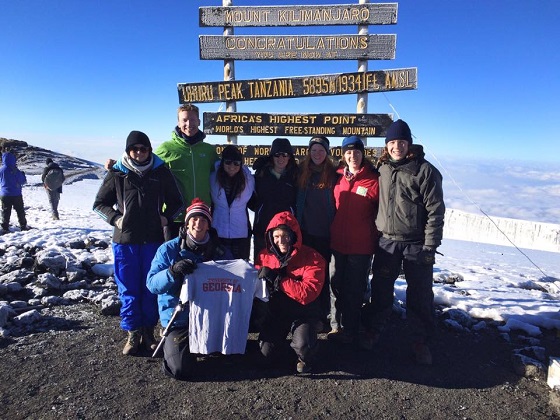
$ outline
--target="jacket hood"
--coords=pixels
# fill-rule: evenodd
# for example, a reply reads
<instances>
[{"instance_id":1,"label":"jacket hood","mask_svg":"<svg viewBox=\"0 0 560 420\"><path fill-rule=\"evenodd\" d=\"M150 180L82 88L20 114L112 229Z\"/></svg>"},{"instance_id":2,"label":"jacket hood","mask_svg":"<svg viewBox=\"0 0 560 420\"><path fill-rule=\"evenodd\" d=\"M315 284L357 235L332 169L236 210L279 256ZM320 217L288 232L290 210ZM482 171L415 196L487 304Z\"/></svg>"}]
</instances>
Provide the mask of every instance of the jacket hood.
<instances>
[{"instance_id":1,"label":"jacket hood","mask_svg":"<svg viewBox=\"0 0 560 420\"><path fill-rule=\"evenodd\" d=\"M5 166L12 167L16 166L16 157L12 153L8 152L2 154L2 162Z\"/></svg>"},{"instance_id":2,"label":"jacket hood","mask_svg":"<svg viewBox=\"0 0 560 420\"><path fill-rule=\"evenodd\" d=\"M270 239L270 234L268 233L272 231L276 228L281 225L286 225L295 233L296 237L295 242L293 246L292 257L301 247L302 243L302 239L301 230L296 218L292 213L288 211L284 211L276 214L271 220L266 230L265 238L267 249L270 249L273 244Z\"/></svg>"}]
</instances>

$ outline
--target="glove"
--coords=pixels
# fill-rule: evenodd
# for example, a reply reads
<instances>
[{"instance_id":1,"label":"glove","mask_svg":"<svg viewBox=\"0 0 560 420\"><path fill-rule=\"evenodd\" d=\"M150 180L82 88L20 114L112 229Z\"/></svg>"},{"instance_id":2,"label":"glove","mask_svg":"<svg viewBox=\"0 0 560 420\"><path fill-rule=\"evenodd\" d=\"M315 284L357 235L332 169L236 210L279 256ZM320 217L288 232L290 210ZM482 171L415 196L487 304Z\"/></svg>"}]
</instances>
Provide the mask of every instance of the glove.
<instances>
[{"instance_id":1,"label":"glove","mask_svg":"<svg viewBox=\"0 0 560 420\"><path fill-rule=\"evenodd\" d=\"M280 270L276 269L272 269L268 267L264 266L259 269L258 276L259 279L264 279L266 283L266 286L268 290L270 295L271 295L278 291L281 279L281 274Z\"/></svg>"},{"instance_id":2,"label":"glove","mask_svg":"<svg viewBox=\"0 0 560 420\"><path fill-rule=\"evenodd\" d=\"M193 272L197 267L196 263L189 259L182 259L169 267L169 270L174 279L178 282L182 283L183 279L184 279L185 275L193 273Z\"/></svg>"},{"instance_id":3,"label":"glove","mask_svg":"<svg viewBox=\"0 0 560 420\"><path fill-rule=\"evenodd\" d=\"M115 220L114 225L120 230L122 230L123 218L124 217L120 216Z\"/></svg>"},{"instance_id":4,"label":"glove","mask_svg":"<svg viewBox=\"0 0 560 420\"><path fill-rule=\"evenodd\" d=\"M419 264L426 265L434 265L435 263L435 256L436 250L428 247L423 247L419 254L418 253L417 261Z\"/></svg>"}]
</instances>

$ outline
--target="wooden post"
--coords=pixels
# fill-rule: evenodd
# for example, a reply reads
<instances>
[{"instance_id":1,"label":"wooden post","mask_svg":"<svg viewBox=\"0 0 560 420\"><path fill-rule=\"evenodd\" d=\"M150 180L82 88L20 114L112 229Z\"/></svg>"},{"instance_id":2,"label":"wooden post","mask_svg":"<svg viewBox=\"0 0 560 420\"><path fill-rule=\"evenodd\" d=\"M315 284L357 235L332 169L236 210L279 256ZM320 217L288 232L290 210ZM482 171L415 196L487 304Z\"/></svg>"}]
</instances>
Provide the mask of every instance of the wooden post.
<instances>
[{"instance_id":1,"label":"wooden post","mask_svg":"<svg viewBox=\"0 0 560 420\"><path fill-rule=\"evenodd\" d=\"M368 93L357 93L357 114L363 114L367 113L368 103ZM368 68L368 62L367 58L362 60L358 60L358 72L367 72ZM369 35L368 25L358 25L358 35ZM369 3L369 0L359 0L359 4L365 4ZM362 140L367 147L367 137L363 137Z\"/></svg>"},{"instance_id":2,"label":"wooden post","mask_svg":"<svg viewBox=\"0 0 560 420\"><path fill-rule=\"evenodd\" d=\"M235 80L235 71L234 60L230 59L226 59L224 62L224 81L231 81ZM226 101L226 112L237 112L236 102L232 100L233 101ZM234 31L233 26L224 26L223 36L233 35ZM227 142L230 144L237 144L237 135L231 134L227 134ZM226 7L232 6L233 2L232 0L223 0L222 5Z\"/></svg>"}]
</instances>

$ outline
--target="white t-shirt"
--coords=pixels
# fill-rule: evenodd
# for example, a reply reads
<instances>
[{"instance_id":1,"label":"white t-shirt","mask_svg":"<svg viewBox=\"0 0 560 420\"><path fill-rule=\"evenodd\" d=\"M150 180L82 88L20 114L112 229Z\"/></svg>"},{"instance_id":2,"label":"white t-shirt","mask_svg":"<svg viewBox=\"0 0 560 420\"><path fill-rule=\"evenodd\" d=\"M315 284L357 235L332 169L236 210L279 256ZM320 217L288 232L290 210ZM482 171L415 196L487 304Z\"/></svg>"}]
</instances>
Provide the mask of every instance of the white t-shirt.
<instances>
[{"instance_id":1,"label":"white t-shirt","mask_svg":"<svg viewBox=\"0 0 560 420\"><path fill-rule=\"evenodd\" d=\"M204 354L219 352L226 354L244 354L247 340L252 303L254 297L264 301L268 301L268 294L264 280L258 278L255 267L242 259L233 260L211 261L199 264L196 270L186 277L179 297L182 302L189 301L189 344L191 353Z\"/></svg>"}]
</instances>

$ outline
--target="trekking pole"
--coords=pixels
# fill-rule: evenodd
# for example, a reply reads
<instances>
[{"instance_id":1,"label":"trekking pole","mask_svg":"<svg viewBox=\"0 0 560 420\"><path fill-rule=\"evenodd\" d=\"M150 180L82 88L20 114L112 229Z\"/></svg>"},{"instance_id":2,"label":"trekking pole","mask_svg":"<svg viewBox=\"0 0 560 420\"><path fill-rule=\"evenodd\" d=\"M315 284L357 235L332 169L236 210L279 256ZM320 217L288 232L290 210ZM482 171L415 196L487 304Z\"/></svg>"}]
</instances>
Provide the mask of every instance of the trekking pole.
<instances>
[{"instance_id":1,"label":"trekking pole","mask_svg":"<svg viewBox=\"0 0 560 420\"><path fill-rule=\"evenodd\" d=\"M162 338L158 344L151 357L155 358L161 349L166 338L170 332L177 317L184 309L185 304L180 301L178 305L176 306L168 324L164 330L162 336Z\"/></svg>"}]
</instances>

